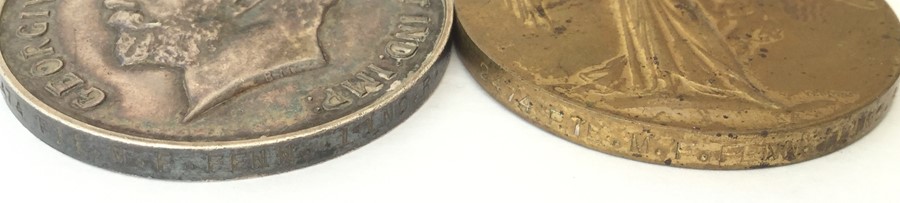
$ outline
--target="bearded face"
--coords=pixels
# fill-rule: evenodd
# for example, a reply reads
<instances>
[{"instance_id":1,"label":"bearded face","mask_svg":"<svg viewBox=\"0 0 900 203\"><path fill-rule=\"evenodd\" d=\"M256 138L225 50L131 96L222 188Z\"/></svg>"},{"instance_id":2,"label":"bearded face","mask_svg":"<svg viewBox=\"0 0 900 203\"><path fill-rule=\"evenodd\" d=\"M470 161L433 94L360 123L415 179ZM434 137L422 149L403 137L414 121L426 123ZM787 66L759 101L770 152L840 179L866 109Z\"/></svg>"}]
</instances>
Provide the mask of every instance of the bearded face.
<instances>
[{"instance_id":1,"label":"bearded face","mask_svg":"<svg viewBox=\"0 0 900 203\"><path fill-rule=\"evenodd\" d=\"M183 69L182 79L187 99L188 108L184 118L185 123L219 104L253 87L263 85L272 81L310 70L325 67L327 62L318 41L318 29L322 24L326 10L335 4L336 0L104 0L104 6L109 10L107 24L117 32L114 50L122 66L145 65Z\"/></svg>"},{"instance_id":2,"label":"bearded face","mask_svg":"<svg viewBox=\"0 0 900 203\"><path fill-rule=\"evenodd\" d=\"M220 32L224 24L219 20L223 17L217 16L218 0L202 0L197 3L189 4L184 1L154 1L155 5L144 2L121 0L105 0L104 5L113 11L106 23L118 31L118 38L115 44L115 52L123 66L134 65L156 65L177 68L184 68L196 64L199 57L202 53L215 51L215 43L219 38Z\"/></svg>"}]
</instances>

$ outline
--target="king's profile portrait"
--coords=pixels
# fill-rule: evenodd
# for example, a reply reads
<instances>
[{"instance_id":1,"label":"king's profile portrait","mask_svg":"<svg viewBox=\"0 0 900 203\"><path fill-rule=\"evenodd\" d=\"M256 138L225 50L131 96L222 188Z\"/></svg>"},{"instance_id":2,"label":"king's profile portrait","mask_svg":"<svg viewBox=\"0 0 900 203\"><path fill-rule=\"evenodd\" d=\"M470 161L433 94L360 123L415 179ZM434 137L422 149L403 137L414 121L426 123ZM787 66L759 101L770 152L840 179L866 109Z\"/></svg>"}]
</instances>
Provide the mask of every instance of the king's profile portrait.
<instances>
[{"instance_id":1,"label":"king's profile portrait","mask_svg":"<svg viewBox=\"0 0 900 203\"><path fill-rule=\"evenodd\" d=\"M328 63L319 43L318 33L325 13L337 0L168 0L164 1L146 0L103 0L103 6L108 9L106 23L116 34L113 51L121 67L142 66L177 69L183 73L183 80L188 106L182 118L185 123L195 119L206 111L244 92L280 79L325 67Z\"/></svg>"}]
</instances>

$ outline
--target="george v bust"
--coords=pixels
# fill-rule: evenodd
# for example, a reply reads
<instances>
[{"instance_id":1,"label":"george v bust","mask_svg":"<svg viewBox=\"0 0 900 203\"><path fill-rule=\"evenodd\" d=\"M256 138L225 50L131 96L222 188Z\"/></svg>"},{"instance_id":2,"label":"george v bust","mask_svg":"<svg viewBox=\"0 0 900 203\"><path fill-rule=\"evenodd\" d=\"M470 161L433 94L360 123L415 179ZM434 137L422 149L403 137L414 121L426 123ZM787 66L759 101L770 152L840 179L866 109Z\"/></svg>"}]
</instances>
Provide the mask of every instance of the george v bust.
<instances>
[{"instance_id":1,"label":"george v bust","mask_svg":"<svg viewBox=\"0 0 900 203\"><path fill-rule=\"evenodd\" d=\"M183 83L189 106L183 118L183 122L189 122L210 109L252 88L311 70L326 66L327 62L319 44L318 31L325 13L337 0L201 0L197 1L179 0L156 1L146 0L104 0L104 6L111 11L107 23L117 34L114 50L121 67L138 66L151 66L183 70Z\"/></svg>"}]
</instances>

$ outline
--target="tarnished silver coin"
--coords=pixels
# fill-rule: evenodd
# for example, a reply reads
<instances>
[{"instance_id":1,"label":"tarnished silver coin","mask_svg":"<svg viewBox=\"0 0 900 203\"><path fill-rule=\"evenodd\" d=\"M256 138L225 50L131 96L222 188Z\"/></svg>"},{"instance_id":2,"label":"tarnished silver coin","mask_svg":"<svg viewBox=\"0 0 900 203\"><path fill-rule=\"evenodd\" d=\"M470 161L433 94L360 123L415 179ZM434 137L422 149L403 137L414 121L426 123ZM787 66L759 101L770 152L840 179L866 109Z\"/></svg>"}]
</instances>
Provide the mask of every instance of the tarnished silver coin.
<instances>
[{"instance_id":1,"label":"tarnished silver coin","mask_svg":"<svg viewBox=\"0 0 900 203\"><path fill-rule=\"evenodd\" d=\"M442 76L447 61L442 59L452 19L452 0L206 0L202 1L98 0L73 1L53 0L0 0L0 49L4 96L15 116L33 133L50 146L81 161L118 172L153 178L184 180L218 180L266 175L303 167L335 157L367 143L403 121L429 96Z\"/></svg>"}]
</instances>

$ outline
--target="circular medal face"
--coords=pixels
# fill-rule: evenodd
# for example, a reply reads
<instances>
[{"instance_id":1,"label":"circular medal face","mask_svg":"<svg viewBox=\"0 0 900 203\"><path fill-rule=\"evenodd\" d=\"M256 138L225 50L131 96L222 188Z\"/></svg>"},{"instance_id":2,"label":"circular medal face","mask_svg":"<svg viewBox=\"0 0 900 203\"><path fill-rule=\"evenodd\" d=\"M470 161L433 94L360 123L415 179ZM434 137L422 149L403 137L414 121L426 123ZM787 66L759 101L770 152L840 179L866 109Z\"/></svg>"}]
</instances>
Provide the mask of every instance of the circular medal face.
<instances>
[{"instance_id":1,"label":"circular medal face","mask_svg":"<svg viewBox=\"0 0 900 203\"><path fill-rule=\"evenodd\" d=\"M869 0L736 1L686 0L633 1L629 0L506 0L498 1L460 0L457 5L460 49L471 72L492 95L518 114L547 130L581 145L626 158L667 165L709 169L741 169L785 165L815 158L840 149L859 139L879 123L894 96L900 60L900 32L897 18L885 2Z\"/></svg>"},{"instance_id":2,"label":"circular medal face","mask_svg":"<svg viewBox=\"0 0 900 203\"><path fill-rule=\"evenodd\" d=\"M188 180L228 179L277 173L317 163L342 154L371 141L408 117L428 96L442 76L446 63L437 59L443 54L452 18L452 2L444 0L371 1L357 0L306 0L284 1L267 0L157 1L130 0L58 1L0 0L0 47L5 98L15 114L32 132L49 145L79 160L115 171L154 178Z\"/></svg>"}]
</instances>

